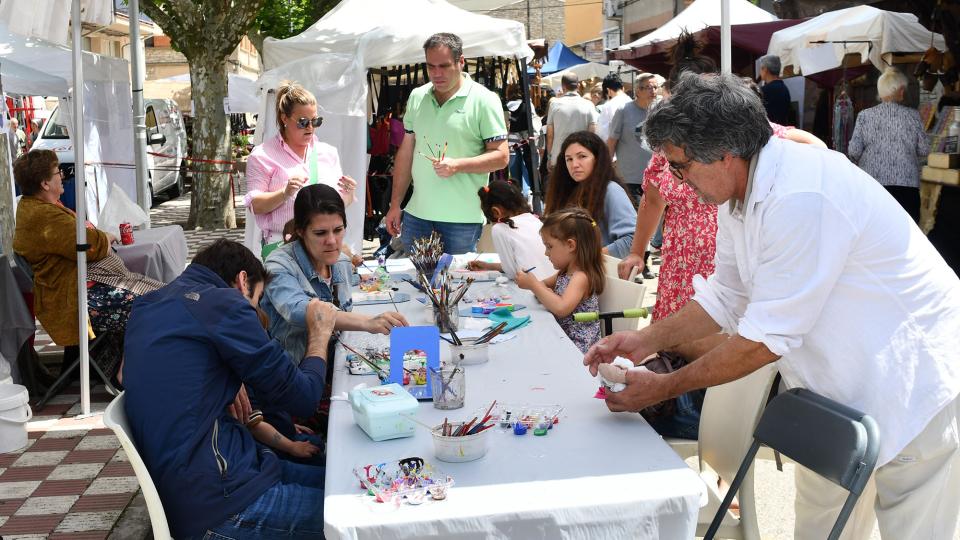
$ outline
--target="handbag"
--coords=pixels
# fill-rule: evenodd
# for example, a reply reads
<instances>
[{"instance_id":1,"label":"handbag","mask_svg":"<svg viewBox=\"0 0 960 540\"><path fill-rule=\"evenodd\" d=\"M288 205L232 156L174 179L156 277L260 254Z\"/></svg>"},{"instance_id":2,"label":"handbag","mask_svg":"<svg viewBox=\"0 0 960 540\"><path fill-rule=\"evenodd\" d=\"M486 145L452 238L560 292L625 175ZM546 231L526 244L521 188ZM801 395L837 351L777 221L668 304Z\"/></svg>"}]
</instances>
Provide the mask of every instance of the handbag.
<instances>
[{"instance_id":1,"label":"handbag","mask_svg":"<svg viewBox=\"0 0 960 540\"><path fill-rule=\"evenodd\" d=\"M641 415L652 425L668 419L674 419L686 422L699 424L699 415L706 390L700 389L691 391L676 397L668 399L647 407L640 411ZM690 363L688 359L676 353L661 350L657 355L645 361L642 365L654 373L665 374L673 372ZM685 418L675 418L681 415Z\"/></svg>"}]
</instances>

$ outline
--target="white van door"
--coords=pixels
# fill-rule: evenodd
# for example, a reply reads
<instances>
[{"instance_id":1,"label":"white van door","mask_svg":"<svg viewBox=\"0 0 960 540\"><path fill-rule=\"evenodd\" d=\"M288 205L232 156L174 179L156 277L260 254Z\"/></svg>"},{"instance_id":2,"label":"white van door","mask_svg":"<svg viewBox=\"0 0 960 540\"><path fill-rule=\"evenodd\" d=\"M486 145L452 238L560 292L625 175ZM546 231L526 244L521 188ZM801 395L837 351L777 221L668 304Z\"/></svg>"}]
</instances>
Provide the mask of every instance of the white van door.
<instances>
[{"instance_id":1,"label":"white van door","mask_svg":"<svg viewBox=\"0 0 960 540\"><path fill-rule=\"evenodd\" d=\"M146 109L145 118L147 141L147 151L153 153L154 169L150 170L153 195L163 192L176 185L178 164L174 145L177 140L172 140L163 133L158 117L158 112L154 105L148 105Z\"/></svg>"}]
</instances>

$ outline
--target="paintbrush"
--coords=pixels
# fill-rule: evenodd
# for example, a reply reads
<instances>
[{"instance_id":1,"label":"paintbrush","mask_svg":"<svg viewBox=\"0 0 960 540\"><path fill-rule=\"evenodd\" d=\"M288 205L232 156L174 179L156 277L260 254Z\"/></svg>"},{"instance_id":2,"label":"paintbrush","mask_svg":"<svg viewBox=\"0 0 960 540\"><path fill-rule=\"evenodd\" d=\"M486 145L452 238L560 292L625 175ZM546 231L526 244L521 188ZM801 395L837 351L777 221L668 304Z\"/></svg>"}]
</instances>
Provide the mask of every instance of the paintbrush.
<instances>
[{"instance_id":1,"label":"paintbrush","mask_svg":"<svg viewBox=\"0 0 960 540\"><path fill-rule=\"evenodd\" d=\"M437 163L439 161L435 158L433 158L422 153L423 152L418 152L418 155L424 158L429 160L433 163Z\"/></svg>"},{"instance_id":2,"label":"paintbrush","mask_svg":"<svg viewBox=\"0 0 960 540\"><path fill-rule=\"evenodd\" d=\"M431 426L425 423L418 420L412 416L404 413L398 413L402 416L426 428L432 432L436 430L438 426Z\"/></svg>"},{"instance_id":3,"label":"paintbrush","mask_svg":"<svg viewBox=\"0 0 960 540\"><path fill-rule=\"evenodd\" d=\"M475 342L476 344L487 343L497 335L507 326L507 322L505 321L499 324L495 327L489 330L478 338Z\"/></svg>"},{"instance_id":4,"label":"paintbrush","mask_svg":"<svg viewBox=\"0 0 960 540\"><path fill-rule=\"evenodd\" d=\"M468 288L474 283L475 279L472 277L468 277L465 281L465 283L461 286L462 288L457 296L455 297L454 304L458 304L466 293Z\"/></svg>"},{"instance_id":5,"label":"paintbrush","mask_svg":"<svg viewBox=\"0 0 960 540\"><path fill-rule=\"evenodd\" d=\"M376 372L376 373L385 375L385 372L378 366L362 354L357 351L342 341L338 342L346 349L356 355Z\"/></svg>"},{"instance_id":6,"label":"paintbrush","mask_svg":"<svg viewBox=\"0 0 960 540\"><path fill-rule=\"evenodd\" d=\"M338 341L342 346L349 351L355 354L373 368L379 373L384 373L384 371L375 364L361 353L356 350L342 341ZM416 373L413 370L403 367L402 369L412 376Z\"/></svg>"}]
</instances>

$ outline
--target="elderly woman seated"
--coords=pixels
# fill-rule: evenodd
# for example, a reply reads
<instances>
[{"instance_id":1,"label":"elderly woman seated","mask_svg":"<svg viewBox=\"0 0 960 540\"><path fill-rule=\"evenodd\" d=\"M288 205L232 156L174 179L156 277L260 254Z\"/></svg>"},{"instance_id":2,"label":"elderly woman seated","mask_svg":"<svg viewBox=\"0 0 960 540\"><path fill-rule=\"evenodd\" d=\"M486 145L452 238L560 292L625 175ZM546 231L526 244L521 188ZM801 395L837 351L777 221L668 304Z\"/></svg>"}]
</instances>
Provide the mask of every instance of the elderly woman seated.
<instances>
[{"instance_id":1,"label":"elderly woman seated","mask_svg":"<svg viewBox=\"0 0 960 540\"><path fill-rule=\"evenodd\" d=\"M849 145L848 156L862 169L883 185L913 219L919 222L920 206L920 181L921 159L929 153L929 142L917 110L900 104L903 100L908 82L907 77L897 69L890 67L879 77L877 84L879 104L859 113Z\"/></svg>"},{"instance_id":2,"label":"elderly woman seated","mask_svg":"<svg viewBox=\"0 0 960 540\"><path fill-rule=\"evenodd\" d=\"M17 159L14 165L14 177L23 194L17 208L13 250L30 263L34 276L34 307L37 318L56 344L64 347L63 369L67 369L77 357L79 349L76 214L61 204L59 198L64 191L62 174L55 151L33 150ZM122 337L134 298L163 286L160 282L129 272L110 246L118 240L114 235L97 229L88 223L86 228L87 260L87 296L90 325L94 333L111 333L112 339L99 363L108 375L115 372L122 354Z\"/></svg>"}]
</instances>

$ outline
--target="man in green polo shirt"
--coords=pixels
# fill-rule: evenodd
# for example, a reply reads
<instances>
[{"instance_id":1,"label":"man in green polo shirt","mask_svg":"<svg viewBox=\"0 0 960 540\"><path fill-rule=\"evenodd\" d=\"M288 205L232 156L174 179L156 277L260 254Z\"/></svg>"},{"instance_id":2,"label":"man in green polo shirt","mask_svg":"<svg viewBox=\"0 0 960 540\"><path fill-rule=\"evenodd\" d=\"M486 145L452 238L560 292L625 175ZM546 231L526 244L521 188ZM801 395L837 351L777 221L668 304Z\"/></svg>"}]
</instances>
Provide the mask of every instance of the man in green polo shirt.
<instances>
[{"instance_id":1,"label":"man in green polo shirt","mask_svg":"<svg viewBox=\"0 0 960 540\"><path fill-rule=\"evenodd\" d=\"M475 250L484 219L476 192L488 182L489 173L506 167L509 160L506 125L501 101L497 95L472 80L463 71L462 39L450 33L437 33L424 42L427 69L430 82L414 90L409 97L404 118L405 136L395 158L391 203L386 218L388 230L394 236L400 235L407 252L414 240L436 231L440 233L446 253L459 254ZM415 192L402 212L401 203L412 181Z\"/></svg>"}]
</instances>

